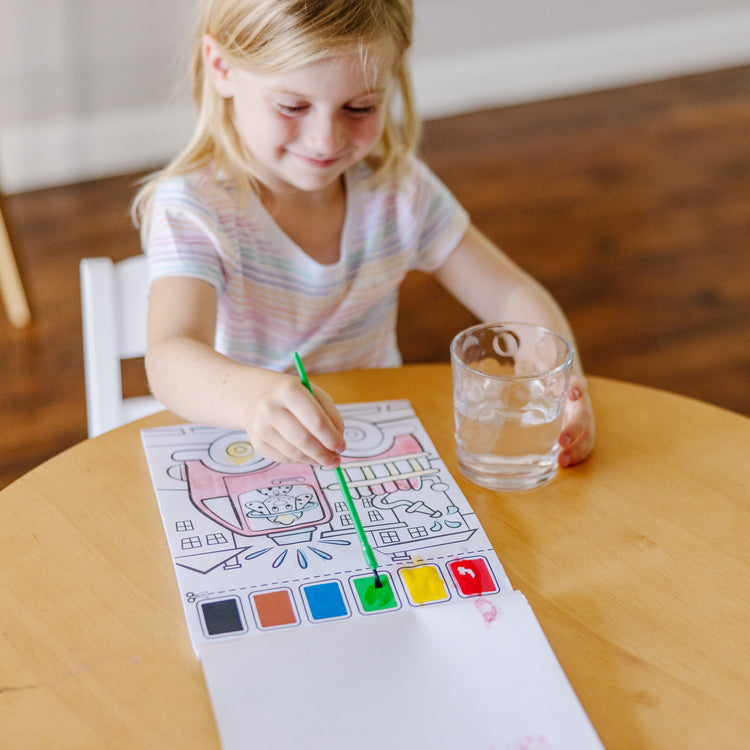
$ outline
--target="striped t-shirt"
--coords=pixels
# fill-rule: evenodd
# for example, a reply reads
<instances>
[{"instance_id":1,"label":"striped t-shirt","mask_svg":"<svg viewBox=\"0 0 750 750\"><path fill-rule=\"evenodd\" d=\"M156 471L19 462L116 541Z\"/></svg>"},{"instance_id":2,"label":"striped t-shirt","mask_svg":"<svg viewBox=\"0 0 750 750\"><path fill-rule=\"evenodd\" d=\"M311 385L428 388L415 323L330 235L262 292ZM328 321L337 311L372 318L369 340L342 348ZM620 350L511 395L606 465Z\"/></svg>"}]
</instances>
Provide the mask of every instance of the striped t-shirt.
<instances>
[{"instance_id":1,"label":"striped t-shirt","mask_svg":"<svg viewBox=\"0 0 750 750\"><path fill-rule=\"evenodd\" d=\"M401 363L395 332L399 286L410 269L433 272L441 266L465 234L470 219L452 195L421 161L414 159L408 168L373 186L368 168L362 163L345 174L346 206L339 261L325 266L314 261L280 229L255 195L240 206L230 190L201 174L173 178L161 184L156 192L147 247L151 279L167 276L189 277L207 281L218 293L216 349L237 362L279 371L292 369L292 352L297 350L311 372L397 366Z\"/></svg>"}]
</instances>

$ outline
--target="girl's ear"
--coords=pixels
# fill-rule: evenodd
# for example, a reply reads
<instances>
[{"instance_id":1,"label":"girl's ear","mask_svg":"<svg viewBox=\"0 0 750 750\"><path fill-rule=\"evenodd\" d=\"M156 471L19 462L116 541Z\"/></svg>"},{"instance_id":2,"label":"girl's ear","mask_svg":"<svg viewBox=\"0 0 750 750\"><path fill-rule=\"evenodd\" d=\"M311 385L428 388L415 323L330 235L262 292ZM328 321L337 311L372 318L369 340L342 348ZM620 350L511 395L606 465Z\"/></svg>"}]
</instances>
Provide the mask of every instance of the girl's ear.
<instances>
[{"instance_id":1,"label":"girl's ear","mask_svg":"<svg viewBox=\"0 0 750 750\"><path fill-rule=\"evenodd\" d=\"M231 98L234 94L234 89L230 66L221 55L216 41L210 34L204 34L202 41L202 45L203 63L210 79L217 93L224 98Z\"/></svg>"}]
</instances>

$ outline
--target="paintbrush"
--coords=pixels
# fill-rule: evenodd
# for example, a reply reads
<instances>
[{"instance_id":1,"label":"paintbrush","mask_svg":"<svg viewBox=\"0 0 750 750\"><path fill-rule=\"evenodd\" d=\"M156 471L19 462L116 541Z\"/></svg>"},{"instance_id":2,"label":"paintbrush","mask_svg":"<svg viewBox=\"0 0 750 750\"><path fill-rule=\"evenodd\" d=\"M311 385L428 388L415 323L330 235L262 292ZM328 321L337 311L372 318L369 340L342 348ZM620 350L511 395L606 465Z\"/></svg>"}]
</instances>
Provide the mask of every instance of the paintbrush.
<instances>
[{"instance_id":1,"label":"paintbrush","mask_svg":"<svg viewBox=\"0 0 750 750\"><path fill-rule=\"evenodd\" d=\"M343 472L340 466L335 469L335 473L357 533L361 548L367 564L374 572L374 587L379 588L383 586L377 569L378 565L374 553L366 535L354 503ZM312 388L298 353L294 352L293 355L298 374L302 383L315 399Z\"/></svg>"}]
</instances>

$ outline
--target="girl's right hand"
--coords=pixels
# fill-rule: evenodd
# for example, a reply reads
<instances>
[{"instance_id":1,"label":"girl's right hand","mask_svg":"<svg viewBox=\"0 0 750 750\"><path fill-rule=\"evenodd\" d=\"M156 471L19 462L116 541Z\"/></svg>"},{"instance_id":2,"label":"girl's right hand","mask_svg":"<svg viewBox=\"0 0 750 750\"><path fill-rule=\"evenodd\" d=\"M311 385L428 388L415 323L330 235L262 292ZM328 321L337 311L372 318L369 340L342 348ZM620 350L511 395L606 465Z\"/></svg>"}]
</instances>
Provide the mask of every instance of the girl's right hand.
<instances>
[{"instance_id":1,"label":"girl's right hand","mask_svg":"<svg viewBox=\"0 0 750 750\"><path fill-rule=\"evenodd\" d=\"M267 459L288 463L302 463L321 466L327 469L339 467L341 460L340 455L346 447L344 436L344 423L330 396L324 391L313 385L314 397L295 376L279 373L261 395L253 399L247 408L244 420L249 439L256 451Z\"/></svg>"}]
</instances>

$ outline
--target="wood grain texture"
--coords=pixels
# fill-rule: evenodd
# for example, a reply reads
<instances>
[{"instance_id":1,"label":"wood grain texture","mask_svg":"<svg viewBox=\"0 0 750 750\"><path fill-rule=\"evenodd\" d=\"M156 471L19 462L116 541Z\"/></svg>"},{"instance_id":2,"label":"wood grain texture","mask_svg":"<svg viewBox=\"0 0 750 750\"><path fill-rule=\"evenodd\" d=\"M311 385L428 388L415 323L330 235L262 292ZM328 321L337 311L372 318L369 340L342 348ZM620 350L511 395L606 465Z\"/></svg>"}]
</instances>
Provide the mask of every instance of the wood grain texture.
<instances>
[{"instance_id":1,"label":"wood grain texture","mask_svg":"<svg viewBox=\"0 0 750 750\"><path fill-rule=\"evenodd\" d=\"M524 493L497 493L474 486L458 472L452 435L451 373L448 365L421 365L392 370L316 375L312 379L340 402L408 398L475 511L514 586L525 594L582 704L608 750L706 749L745 750L750 732L750 644L747 625L750 602L750 503L750 485L745 467L750 441L750 419L685 397L594 377L590 386L598 418L598 446L588 462L561 472L548 486ZM171 424L180 421L166 411L84 443L50 460L0 492L6 522L0 525L3 566L0 710L4 747L45 749L162 747L219 748L206 686L190 642L140 438L139 427Z\"/></svg>"},{"instance_id":2,"label":"wood grain texture","mask_svg":"<svg viewBox=\"0 0 750 750\"><path fill-rule=\"evenodd\" d=\"M750 146L750 66L660 82L470 114L426 123L422 151L426 160L466 206L478 227L551 290L570 317L587 372L672 390L750 415ZM50 456L86 437L78 269L80 257L105 255L118 259L139 253L139 241L128 215L137 175L126 175L92 182L3 197L2 207L33 313L33 325L20 331L0 316L0 488ZM414 273L405 281L398 334L406 362L447 361L451 336L475 320L428 278ZM137 362L124 373L127 390L135 395L145 388L141 362Z\"/></svg>"}]
</instances>

